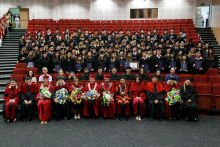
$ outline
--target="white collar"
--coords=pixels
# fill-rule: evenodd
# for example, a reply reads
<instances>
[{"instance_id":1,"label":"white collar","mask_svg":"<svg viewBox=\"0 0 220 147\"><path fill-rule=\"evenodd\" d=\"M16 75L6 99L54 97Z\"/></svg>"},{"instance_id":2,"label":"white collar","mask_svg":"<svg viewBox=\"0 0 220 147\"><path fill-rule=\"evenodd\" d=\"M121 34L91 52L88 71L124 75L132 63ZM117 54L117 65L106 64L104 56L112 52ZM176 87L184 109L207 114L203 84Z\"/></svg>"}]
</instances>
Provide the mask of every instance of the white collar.
<instances>
[{"instance_id":1,"label":"white collar","mask_svg":"<svg viewBox=\"0 0 220 147\"><path fill-rule=\"evenodd\" d=\"M162 55L159 56L157 55L158 58L162 57L160 56Z\"/></svg>"},{"instance_id":2,"label":"white collar","mask_svg":"<svg viewBox=\"0 0 220 147\"><path fill-rule=\"evenodd\" d=\"M198 58L196 58L198 57L194 58L199 60L203 58L202 57Z\"/></svg>"}]
</instances>

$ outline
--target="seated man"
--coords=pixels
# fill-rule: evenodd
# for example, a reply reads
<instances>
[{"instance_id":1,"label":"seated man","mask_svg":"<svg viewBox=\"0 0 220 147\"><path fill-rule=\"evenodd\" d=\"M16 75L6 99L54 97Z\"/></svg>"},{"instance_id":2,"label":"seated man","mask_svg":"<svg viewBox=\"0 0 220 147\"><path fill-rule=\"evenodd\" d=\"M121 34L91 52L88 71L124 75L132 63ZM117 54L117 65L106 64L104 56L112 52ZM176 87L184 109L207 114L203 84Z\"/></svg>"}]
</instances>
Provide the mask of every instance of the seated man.
<instances>
[{"instance_id":1,"label":"seated man","mask_svg":"<svg viewBox=\"0 0 220 147\"><path fill-rule=\"evenodd\" d=\"M161 71L158 69L157 68L155 75L151 76L150 82L151 80L152 82L152 77L155 76L156 76L158 80L156 81L165 81L163 77L161 75Z\"/></svg>"},{"instance_id":2,"label":"seated man","mask_svg":"<svg viewBox=\"0 0 220 147\"><path fill-rule=\"evenodd\" d=\"M183 86L180 87L181 99L182 99L184 103L183 104L183 109L185 113L186 117L185 119L188 120L193 120L197 121L198 115L198 109L196 101L197 97L197 93L195 88L194 87L190 85L190 79L188 78L186 78Z\"/></svg>"},{"instance_id":3,"label":"seated man","mask_svg":"<svg viewBox=\"0 0 220 147\"><path fill-rule=\"evenodd\" d=\"M135 78L135 76L131 74L131 67L126 67L126 74L122 75L125 80L134 80Z\"/></svg>"},{"instance_id":4,"label":"seated man","mask_svg":"<svg viewBox=\"0 0 220 147\"><path fill-rule=\"evenodd\" d=\"M101 102L100 110L101 108L102 115L106 118L110 117L110 119L115 119L115 111L116 111L115 107L115 103L113 101L109 106L105 107ZM102 91L106 91L108 90L113 96L114 98L115 88L115 87L113 83L111 82L110 81L110 76L108 75L104 75L104 78L105 82L101 83L100 86L100 90Z\"/></svg>"},{"instance_id":5,"label":"seated man","mask_svg":"<svg viewBox=\"0 0 220 147\"><path fill-rule=\"evenodd\" d=\"M89 68L87 67L84 68L84 73L86 74L82 75L81 74L80 80L89 80L89 76L90 76L89 72Z\"/></svg>"},{"instance_id":6,"label":"seated man","mask_svg":"<svg viewBox=\"0 0 220 147\"><path fill-rule=\"evenodd\" d=\"M62 78L59 78L56 84L56 86L54 86L53 91L53 101L55 102L56 112L56 121L58 121L62 119L70 119L71 117L69 103L67 100L66 103L62 104L59 103L59 98L55 97L56 95L56 91L57 91L63 88L67 90L68 91L69 91L69 87L66 85L65 84L65 83Z\"/></svg>"},{"instance_id":7,"label":"seated man","mask_svg":"<svg viewBox=\"0 0 220 147\"><path fill-rule=\"evenodd\" d=\"M32 117L32 112L33 106L36 102L36 97L38 92L38 88L36 84L34 83L32 83L32 79L31 77L27 77L26 79L26 83L22 86L21 95L21 103L22 101L21 108L21 117L25 123L25 121L31 121Z\"/></svg>"},{"instance_id":8,"label":"seated man","mask_svg":"<svg viewBox=\"0 0 220 147\"><path fill-rule=\"evenodd\" d=\"M43 75L42 74L39 78L39 81L43 81L43 76L48 76L49 76L49 77L48 81L51 82L52 80L52 75L51 77L48 73L48 69L45 67L42 68Z\"/></svg>"},{"instance_id":9,"label":"seated man","mask_svg":"<svg viewBox=\"0 0 220 147\"><path fill-rule=\"evenodd\" d=\"M98 67L98 73L99 74L95 75L95 80L104 80L104 76L102 70L102 68L100 67Z\"/></svg>"},{"instance_id":10,"label":"seated man","mask_svg":"<svg viewBox=\"0 0 220 147\"><path fill-rule=\"evenodd\" d=\"M40 84L38 87L38 93L36 99L38 102L38 108L39 118L41 121L41 125L49 123L47 122L51 117L51 98L47 98L43 97L40 96L40 89L44 89L46 87L51 93L53 89L53 85L51 84L49 84L48 80L49 76L43 76L43 82L45 83Z\"/></svg>"},{"instance_id":11,"label":"seated man","mask_svg":"<svg viewBox=\"0 0 220 147\"><path fill-rule=\"evenodd\" d=\"M10 123L10 119L12 119L14 123L15 121L16 123L16 118L15 114L17 109L17 103L20 102L20 87L17 86L17 82L14 78L10 80L10 86L8 86L4 92L4 102L5 100L3 107L3 111L4 109L5 113L4 115L3 113L4 119L6 115L7 121L5 122Z\"/></svg>"},{"instance_id":12,"label":"seated man","mask_svg":"<svg viewBox=\"0 0 220 147\"><path fill-rule=\"evenodd\" d=\"M150 118L152 122L153 120L153 115L156 114L161 122L163 121L162 116L164 115L165 111L163 101L163 86L159 83L157 82L158 80L157 76L153 75L152 78L152 82L149 82L146 86L147 93L147 97L149 101L149 105L151 118Z\"/></svg>"},{"instance_id":13,"label":"seated man","mask_svg":"<svg viewBox=\"0 0 220 147\"><path fill-rule=\"evenodd\" d=\"M129 85L125 84L125 79L122 77L120 80L120 84L116 87L115 92L115 98L117 102L118 110L119 119L121 122L122 118L122 114L125 114L125 120L128 121L128 117L130 114L130 108L129 106L131 98L129 94L128 95L129 91Z\"/></svg>"},{"instance_id":14,"label":"seated man","mask_svg":"<svg viewBox=\"0 0 220 147\"><path fill-rule=\"evenodd\" d=\"M170 74L168 75L166 75L165 79L166 83L169 79L170 77L171 79L171 77L176 79L177 82L179 82L179 78L176 74L175 76L175 68L171 68L170 70Z\"/></svg>"},{"instance_id":15,"label":"seated man","mask_svg":"<svg viewBox=\"0 0 220 147\"><path fill-rule=\"evenodd\" d=\"M121 75L117 74L117 70L114 66L114 68L112 68L112 73L110 75L110 80L120 80L120 76Z\"/></svg>"},{"instance_id":16,"label":"seated man","mask_svg":"<svg viewBox=\"0 0 220 147\"><path fill-rule=\"evenodd\" d=\"M93 118L91 119L95 119L95 116L98 116L99 112L99 101L100 97L96 99L97 100L91 101L89 102L88 100L84 100L84 116L88 117L88 119ZM99 94L100 92L100 88L98 84L96 83L95 82L95 76L90 76L89 79L90 77L90 82L86 85L84 89L84 93L88 92L89 91L94 91L96 90Z\"/></svg>"}]
</instances>

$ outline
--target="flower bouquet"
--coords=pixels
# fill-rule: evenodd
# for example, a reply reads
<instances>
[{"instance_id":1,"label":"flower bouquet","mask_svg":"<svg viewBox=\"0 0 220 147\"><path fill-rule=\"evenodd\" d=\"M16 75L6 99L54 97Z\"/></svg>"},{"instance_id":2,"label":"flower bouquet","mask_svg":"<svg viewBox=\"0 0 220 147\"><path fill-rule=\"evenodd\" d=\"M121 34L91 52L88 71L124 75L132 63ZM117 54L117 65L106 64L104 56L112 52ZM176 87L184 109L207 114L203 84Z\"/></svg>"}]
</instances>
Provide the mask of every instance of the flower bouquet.
<instances>
[{"instance_id":1,"label":"flower bouquet","mask_svg":"<svg viewBox=\"0 0 220 147\"><path fill-rule=\"evenodd\" d=\"M100 95L96 90L94 91L89 91L85 93L82 94L82 99L87 100L90 102L91 102L97 99Z\"/></svg>"},{"instance_id":2,"label":"flower bouquet","mask_svg":"<svg viewBox=\"0 0 220 147\"><path fill-rule=\"evenodd\" d=\"M114 95L109 92L111 91L105 90L107 91L103 91L102 94L101 101L105 107L107 107L114 101L113 96Z\"/></svg>"},{"instance_id":3,"label":"flower bouquet","mask_svg":"<svg viewBox=\"0 0 220 147\"><path fill-rule=\"evenodd\" d=\"M49 98L51 98L52 94L51 93L46 86L45 88L41 89L40 90L40 97Z\"/></svg>"},{"instance_id":4,"label":"flower bouquet","mask_svg":"<svg viewBox=\"0 0 220 147\"><path fill-rule=\"evenodd\" d=\"M81 98L82 96L82 92L78 90L74 91L72 91L70 96L70 100L75 104L80 104L82 100Z\"/></svg>"},{"instance_id":5,"label":"flower bouquet","mask_svg":"<svg viewBox=\"0 0 220 147\"><path fill-rule=\"evenodd\" d=\"M63 89L56 91L56 98L60 99L59 100L59 104L63 104L67 101L69 96L68 92L65 88L61 88Z\"/></svg>"},{"instance_id":6,"label":"flower bouquet","mask_svg":"<svg viewBox=\"0 0 220 147\"><path fill-rule=\"evenodd\" d=\"M166 101L168 101L169 105L173 105L179 102L180 104L184 104L183 103L182 99L181 101L180 90L178 89L173 88L170 92L167 92L167 96Z\"/></svg>"}]
</instances>

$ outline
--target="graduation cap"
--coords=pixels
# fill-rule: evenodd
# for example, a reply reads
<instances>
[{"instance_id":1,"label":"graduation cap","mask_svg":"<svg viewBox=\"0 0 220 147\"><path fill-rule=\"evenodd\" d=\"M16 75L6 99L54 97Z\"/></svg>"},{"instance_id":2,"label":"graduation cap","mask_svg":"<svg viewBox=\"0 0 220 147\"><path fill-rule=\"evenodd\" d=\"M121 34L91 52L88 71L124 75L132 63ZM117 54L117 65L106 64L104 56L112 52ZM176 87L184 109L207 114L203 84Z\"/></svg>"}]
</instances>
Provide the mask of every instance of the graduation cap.
<instances>
[{"instance_id":1,"label":"graduation cap","mask_svg":"<svg viewBox=\"0 0 220 147\"><path fill-rule=\"evenodd\" d=\"M29 52L34 52L34 50L32 49L30 49Z\"/></svg>"},{"instance_id":2,"label":"graduation cap","mask_svg":"<svg viewBox=\"0 0 220 147\"><path fill-rule=\"evenodd\" d=\"M77 57L81 57L83 55L79 54L78 53Z\"/></svg>"},{"instance_id":3,"label":"graduation cap","mask_svg":"<svg viewBox=\"0 0 220 147\"><path fill-rule=\"evenodd\" d=\"M127 69L131 69L131 67L129 66L127 67L125 68Z\"/></svg>"},{"instance_id":4,"label":"graduation cap","mask_svg":"<svg viewBox=\"0 0 220 147\"><path fill-rule=\"evenodd\" d=\"M44 35L40 35L40 37L44 37Z\"/></svg>"},{"instance_id":5,"label":"graduation cap","mask_svg":"<svg viewBox=\"0 0 220 147\"><path fill-rule=\"evenodd\" d=\"M95 79L95 77L96 76L93 75L89 76L89 79L93 79L91 78ZM102 69L102 68L101 67L101 69Z\"/></svg>"},{"instance_id":6,"label":"graduation cap","mask_svg":"<svg viewBox=\"0 0 220 147\"><path fill-rule=\"evenodd\" d=\"M167 29L164 29L164 31L167 31Z\"/></svg>"},{"instance_id":7,"label":"graduation cap","mask_svg":"<svg viewBox=\"0 0 220 147\"><path fill-rule=\"evenodd\" d=\"M187 39L189 37L186 36L184 37L183 38L183 39Z\"/></svg>"},{"instance_id":8,"label":"graduation cap","mask_svg":"<svg viewBox=\"0 0 220 147\"><path fill-rule=\"evenodd\" d=\"M124 50L120 50L119 52L124 52Z\"/></svg>"},{"instance_id":9,"label":"graduation cap","mask_svg":"<svg viewBox=\"0 0 220 147\"><path fill-rule=\"evenodd\" d=\"M173 77L170 77L169 80L173 80L175 81L177 80Z\"/></svg>"},{"instance_id":10,"label":"graduation cap","mask_svg":"<svg viewBox=\"0 0 220 147\"><path fill-rule=\"evenodd\" d=\"M81 30L81 28L78 28L78 30Z\"/></svg>"},{"instance_id":11,"label":"graduation cap","mask_svg":"<svg viewBox=\"0 0 220 147\"><path fill-rule=\"evenodd\" d=\"M53 45L50 45L49 48L54 47Z\"/></svg>"},{"instance_id":12,"label":"graduation cap","mask_svg":"<svg viewBox=\"0 0 220 147\"><path fill-rule=\"evenodd\" d=\"M202 42L198 42L197 44L200 45L198 44L202 44Z\"/></svg>"},{"instance_id":13,"label":"graduation cap","mask_svg":"<svg viewBox=\"0 0 220 147\"><path fill-rule=\"evenodd\" d=\"M197 50L196 53L201 53L201 51L199 50Z\"/></svg>"},{"instance_id":14,"label":"graduation cap","mask_svg":"<svg viewBox=\"0 0 220 147\"><path fill-rule=\"evenodd\" d=\"M130 32L129 28L127 31L126 29L126 32Z\"/></svg>"},{"instance_id":15,"label":"graduation cap","mask_svg":"<svg viewBox=\"0 0 220 147\"><path fill-rule=\"evenodd\" d=\"M104 54L104 52L102 51L100 52L98 53L100 54Z\"/></svg>"},{"instance_id":16,"label":"graduation cap","mask_svg":"<svg viewBox=\"0 0 220 147\"><path fill-rule=\"evenodd\" d=\"M152 29L157 31L157 29L156 28Z\"/></svg>"},{"instance_id":17,"label":"graduation cap","mask_svg":"<svg viewBox=\"0 0 220 147\"><path fill-rule=\"evenodd\" d=\"M31 36L29 33L27 36Z\"/></svg>"},{"instance_id":18,"label":"graduation cap","mask_svg":"<svg viewBox=\"0 0 220 147\"><path fill-rule=\"evenodd\" d=\"M159 78L155 75L152 75L151 78Z\"/></svg>"},{"instance_id":19,"label":"graduation cap","mask_svg":"<svg viewBox=\"0 0 220 147\"><path fill-rule=\"evenodd\" d=\"M33 46L36 47L38 48L38 45Z\"/></svg>"},{"instance_id":20,"label":"graduation cap","mask_svg":"<svg viewBox=\"0 0 220 147\"><path fill-rule=\"evenodd\" d=\"M172 26L171 30L175 30Z\"/></svg>"},{"instance_id":21,"label":"graduation cap","mask_svg":"<svg viewBox=\"0 0 220 147\"><path fill-rule=\"evenodd\" d=\"M18 81L14 78L10 79L10 82L16 82Z\"/></svg>"},{"instance_id":22,"label":"graduation cap","mask_svg":"<svg viewBox=\"0 0 220 147\"><path fill-rule=\"evenodd\" d=\"M154 38L154 36L150 36L150 38Z\"/></svg>"},{"instance_id":23,"label":"graduation cap","mask_svg":"<svg viewBox=\"0 0 220 147\"><path fill-rule=\"evenodd\" d=\"M48 30L50 30L50 28L45 29Z\"/></svg>"},{"instance_id":24,"label":"graduation cap","mask_svg":"<svg viewBox=\"0 0 220 147\"><path fill-rule=\"evenodd\" d=\"M60 51L58 50L56 50L55 53L60 53Z\"/></svg>"},{"instance_id":25,"label":"graduation cap","mask_svg":"<svg viewBox=\"0 0 220 147\"><path fill-rule=\"evenodd\" d=\"M71 51L67 51L66 54L70 54L69 53L71 54Z\"/></svg>"},{"instance_id":26,"label":"graduation cap","mask_svg":"<svg viewBox=\"0 0 220 147\"><path fill-rule=\"evenodd\" d=\"M115 51L113 51L112 54L116 54L117 56L117 52Z\"/></svg>"},{"instance_id":27,"label":"graduation cap","mask_svg":"<svg viewBox=\"0 0 220 147\"><path fill-rule=\"evenodd\" d=\"M184 33L183 32L185 31L180 30L180 32Z\"/></svg>"},{"instance_id":28,"label":"graduation cap","mask_svg":"<svg viewBox=\"0 0 220 147\"><path fill-rule=\"evenodd\" d=\"M88 29L83 30L86 31L88 31Z\"/></svg>"},{"instance_id":29,"label":"graduation cap","mask_svg":"<svg viewBox=\"0 0 220 147\"><path fill-rule=\"evenodd\" d=\"M144 29L140 29L141 32L143 30L144 32Z\"/></svg>"},{"instance_id":30,"label":"graduation cap","mask_svg":"<svg viewBox=\"0 0 220 147\"><path fill-rule=\"evenodd\" d=\"M185 43L185 41L181 41L180 43Z\"/></svg>"},{"instance_id":31,"label":"graduation cap","mask_svg":"<svg viewBox=\"0 0 220 147\"><path fill-rule=\"evenodd\" d=\"M106 47L109 49L111 49L111 46Z\"/></svg>"},{"instance_id":32,"label":"graduation cap","mask_svg":"<svg viewBox=\"0 0 220 147\"><path fill-rule=\"evenodd\" d=\"M213 48L211 47L209 47L209 50L213 50Z\"/></svg>"},{"instance_id":33,"label":"graduation cap","mask_svg":"<svg viewBox=\"0 0 220 147\"><path fill-rule=\"evenodd\" d=\"M93 31L96 32L98 32L98 30Z\"/></svg>"},{"instance_id":34,"label":"graduation cap","mask_svg":"<svg viewBox=\"0 0 220 147\"><path fill-rule=\"evenodd\" d=\"M27 78L26 76L26 81L31 80L32 80L32 77L28 76Z\"/></svg>"},{"instance_id":35,"label":"graduation cap","mask_svg":"<svg viewBox=\"0 0 220 147\"><path fill-rule=\"evenodd\" d=\"M59 28L56 28L56 30L59 30Z\"/></svg>"},{"instance_id":36,"label":"graduation cap","mask_svg":"<svg viewBox=\"0 0 220 147\"><path fill-rule=\"evenodd\" d=\"M191 79L189 78L185 78L184 81L190 80L191 82Z\"/></svg>"},{"instance_id":37,"label":"graduation cap","mask_svg":"<svg viewBox=\"0 0 220 147\"><path fill-rule=\"evenodd\" d=\"M44 47L44 46L40 46L39 49L45 48Z\"/></svg>"},{"instance_id":38,"label":"graduation cap","mask_svg":"<svg viewBox=\"0 0 220 147\"><path fill-rule=\"evenodd\" d=\"M143 53L146 53L150 50L143 50Z\"/></svg>"},{"instance_id":39,"label":"graduation cap","mask_svg":"<svg viewBox=\"0 0 220 147\"><path fill-rule=\"evenodd\" d=\"M36 34L33 36L36 37L38 35Z\"/></svg>"},{"instance_id":40,"label":"graduation cap","mask_svg":"<svg viewBox=\"0 0 220 147\"><path fill-rule=\"evenodd\" d=\"M179 49L178 52L183 51L182 49Z\"/></svg>"},{"instance_id":41,"label":"graduation cap","mask_svg":"<svg viewBox=\"0 0 220 147\"><path fill-rule=\"evenodd\" d=\"M32 41L32 43L37 43L34 41Z\"/></svg>"},{"instance_id":42,"label":"graduation cap","mask_svg":"<svg viewBox=\"0 0 220 147\"><path fill-rule=\"evenodd\" d=\"M195 49L195 46L191 46L190 49Z\"/></svg>"},{"instance_id":43,"label":"graduation cap","mask_svg":"<svg viewBox=\"0 0 220 147\"><path fill-rule=\"evenodd\" d=\"M42 77L44 78L42 79L48 79L50 77L46 75Z\"/></svg>"},{"instance_id":44,"label":"graduation cap","mask_svg":"<svg viewBox=\"0 0 220 147\"><path fill-rule=\"evenodd\" d=\"M187 56L187 54L182 54L182 56Z\"/></svg>"},{"instance_id":45,"label":"graduation cap","mask_svg":"<svg viewBox=\"0 0 220 147\"><path fill-rule=\"evenodd\" d=\"M25 44L24 46L23 44L22 48L26 48Z\"/></svg>"},{"instance_id":46,"label":"graduation cap","mask_svg":"<svg viewBox=\"0 0 220 147\"><path fill-rule=\"evenodd\" d=\"M65 48L61 48L60 51L65 50Z\"/></svg>"},{"instance_id":47,"label":"graduation cap","mask_svg":"<svg viewBox=\"0 0 220 147\"><path fill-rule=\"evenodd\" d=\"M161 51L161 48L157 48L157 51Z\"/></svg>"},{"instance_id":48,"label":"graduation cap","mask_svg":"<svg viewBox=\"0 0 220 147\"><path fill-rule=\"evenodd\" d=\"M47 54L47 51L45 50L41 53L46 54Z\"/></svg>"},{"instance_id":49,"label":"graduation cap","mask_svg":"<svg viewBox=\"0 0 220 147\"><path fill-rule=\"evenodd\" d=\"M66 30L69 30L67 27Z\"/></svg>"},{"instance_id":50,"label":"graduation cap","mask_svg":"<svg viewBox=\"0 0 220 147\"><path fill-rule=\"evenodd\" d=\"M172 52L170 53L175 55L175 52Z\"/></svg>"},{"instance_id":51,"label":"graduation cap","mask_svg":"<svg viewBox=\"0 0 220 147\"><path fill-rule=\"evenodd\" d=\"M90 50L86 53L92 53L92 51ZM84 50L85 50L85 49L84 48Z\"/></svg>"},{"instance_id":52,"label":"graduation cap","mask_svg":"<svg viewBox=\"0 0 220 147\"><path fill-rule=\"evenodd\" d=\"M57 80L63 80L63 78L62 77L58 77Z\"/></svg>"},{"instance_id":53,"label":"graduation cap","mask_svg":"<svg viewBox=\"0 0 220 147\"><path fill-rule=\"evenodd\" d=\"M132 54L132 52L130 51L128 51L127 54Z\"/></svg>"},{"instance_id":54,"label":"graduation cap","mask_svg":"<svg viewBox=\"0 0 220 147\"><path fill-rule=\"evenodd\" d=\"M103 29L103 31L108 31L105 29Z\"/></svg>"}]
</instances>

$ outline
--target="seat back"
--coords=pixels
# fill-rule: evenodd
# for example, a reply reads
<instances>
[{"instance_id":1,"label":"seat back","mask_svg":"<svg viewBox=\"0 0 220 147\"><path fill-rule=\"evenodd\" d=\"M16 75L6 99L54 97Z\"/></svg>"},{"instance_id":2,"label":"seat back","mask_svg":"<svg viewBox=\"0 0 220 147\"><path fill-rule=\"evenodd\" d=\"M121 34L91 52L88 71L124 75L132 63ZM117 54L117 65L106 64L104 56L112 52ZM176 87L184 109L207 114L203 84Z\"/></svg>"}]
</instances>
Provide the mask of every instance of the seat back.
<instances>
[{"instance_id":1,"label":"seat back","mask_svg":"<svg viewBox=\"0 0 220 147\"><path fill-rule=\"evenodd\" d=\"M194 75L193 78L193 82L201 82L199 83L203 82L201 83L207 83L208 79L207 75Z\"/></svg>"}]
</instances>

